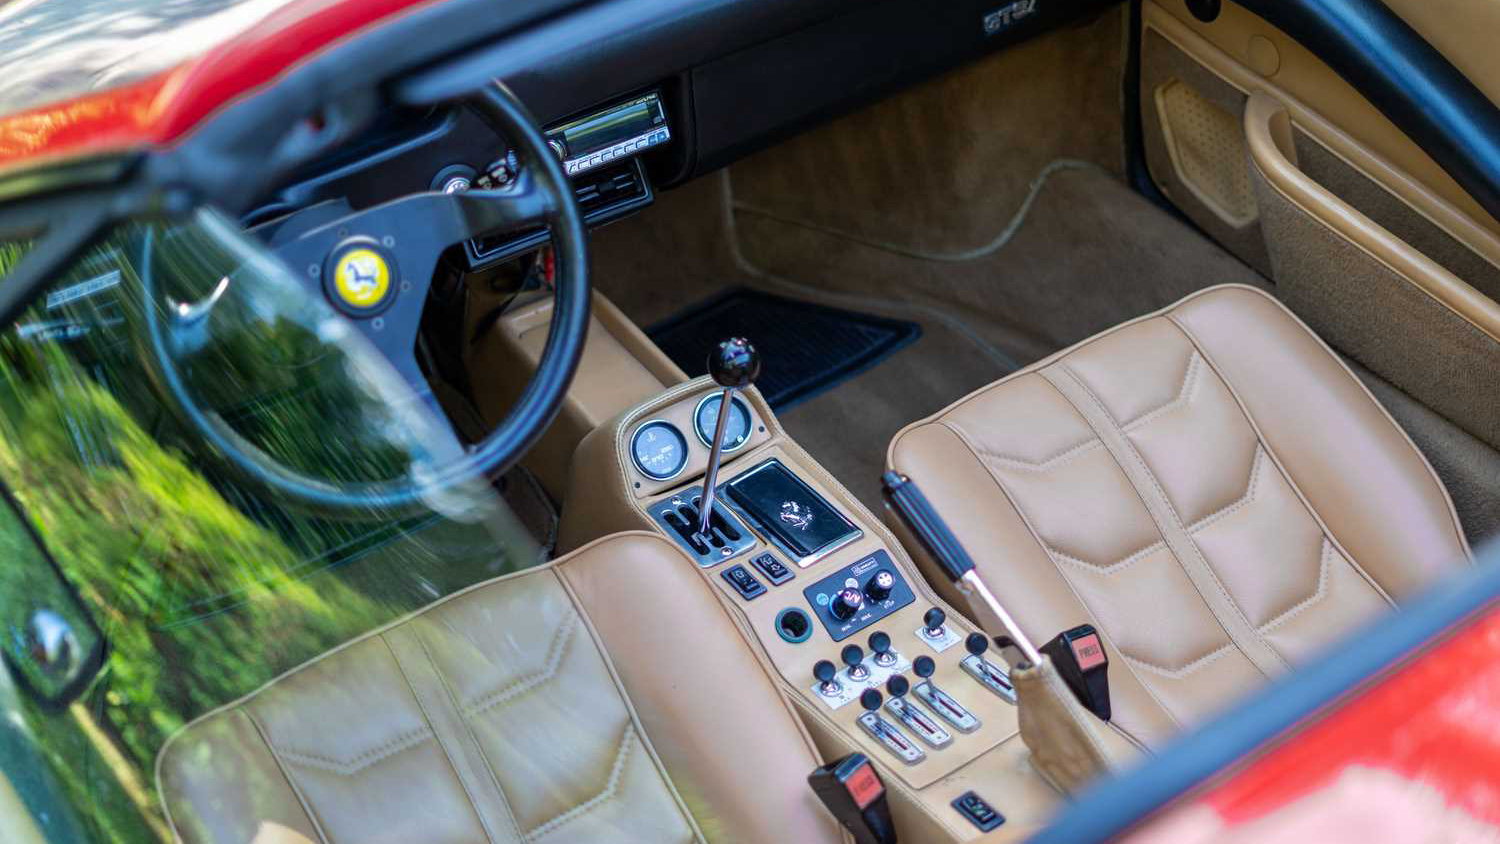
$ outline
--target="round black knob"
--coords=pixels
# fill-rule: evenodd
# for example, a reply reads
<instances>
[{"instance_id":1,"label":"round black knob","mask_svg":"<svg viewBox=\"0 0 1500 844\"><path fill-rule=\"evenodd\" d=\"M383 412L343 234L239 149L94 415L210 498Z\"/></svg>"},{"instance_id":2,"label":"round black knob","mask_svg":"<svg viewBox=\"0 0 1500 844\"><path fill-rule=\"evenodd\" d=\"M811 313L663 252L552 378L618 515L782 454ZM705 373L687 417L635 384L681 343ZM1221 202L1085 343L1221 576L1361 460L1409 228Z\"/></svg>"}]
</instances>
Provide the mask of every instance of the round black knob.
<instances>
[{"instance_id":1,"label":"round black knob","mask_svg":"<svg viewBox=\"0 0 1500 844\"><path fill-rule=\"evenodd\" d=\"M875 631L868 637L868 646L877 656L888 652L891 647L891 640L889 635L882 631Z\"/></svg>"},{"instance_id":2,"label":"round black knob","mask_svg":"<svg viewBox=\"0 0 1500 844\"><path fill-rule=\"evenodd\" d=\"M923 619L927 629L931 630L935 630L942 627L946 619L946 614L942 609L934 607L926 612Z\"/></svg>"},{"instance_id":3,"label":"round black knob","mask_svg":"<svg viewBox=\"0 0 1500 844\"><path fill-rule=\"evenodd\" d=\"M929 656L922 655L913 660L912 668L913 673L920 677L925 678L931 677L935 671L935 661Z\"/></svg>"},{"instance_id":4,"label":"round black knob","mask_svg":"<svg viewBox=\"0 0 1500 844\"><path fill-rule=\"evenodd\" d=\"M887 680L886 687L888 693L894 698L899 698L905 695L909 690L910 686L909 681L903 676L898 674L892 676Z\"/></svg>"},{"instance_id":5,"label":"round black knob","mask_svg":"<svg viewBox=\"0 0 1500 844\"><path fill-rule=\"evenodd\" d=\"M709 354L707 360L707 371L718 385L728 388L742 388L750 386L758 376L761 368L761 358L754 346L747 339L740 337L731 337L719 343Z\"/></svg>"},{"instance_id":6,"label":"round black knob","mask_svg":"<svg viewBox=\"0 0 1500 844\"><path fill-rule=\"evenodd\" d=\"M883 700L883 696L877 689L869 688L862 692L859 699L862 707L867 710L873 712L879 709Z\"/></svg>"},{"instance_id":7,"label":"round black knob","mask_svg":"<svg viewBox=\"0 0 1500 844\"><path fill-rule=\"evenodd\" d=\"M864 595L858 588L848 587L835 594L829 605L829 611L837 620L844 621L850 619L863 607Z\"/></svg>"},{"instance_id":8,"label":"round black knob","mask_svg":"<svg viewBox=\"0 0 1500 844\"><path fill-rule=\"evenodd\" d=\"M833 681L837 673L837 669L833 662L826 660L818 660L813 667L813 675L820 683L827 684Z\"/></svg>"},{"instance_id":9,"label":"round black knob","mask_svg":"<svg viewBox=\"0 0 1500 844\"><path fill-rule=\"evenodd\" d=\"M873 602L883 601L890 595L895 583L895 577L889 570L881 569L866 583L864 591L866 597Z\"/></svg>"},{"instance_id":10,"label":"round black knob","mask_svg":"<svg viewBox=\"0 0 1500 844\"><path fill-rule=\"evenodd\" d=\"M841 653L841 658L845 665L851 668L860 665L864 658L864 651L857 645L850 644L844 647Z\"/></svg>"},{"instance_id":11,"label":"round black knob","mask_svg":"<svg viewBox=\"0 0 1500 844\"><path fill-rule=\"evenodd\" d=\"M977 656L982 654L988 649L989 645L988 637L984 634L979 632L968 634L965 641L965 646L969 653Z\"/></svg>"}]
</instances>

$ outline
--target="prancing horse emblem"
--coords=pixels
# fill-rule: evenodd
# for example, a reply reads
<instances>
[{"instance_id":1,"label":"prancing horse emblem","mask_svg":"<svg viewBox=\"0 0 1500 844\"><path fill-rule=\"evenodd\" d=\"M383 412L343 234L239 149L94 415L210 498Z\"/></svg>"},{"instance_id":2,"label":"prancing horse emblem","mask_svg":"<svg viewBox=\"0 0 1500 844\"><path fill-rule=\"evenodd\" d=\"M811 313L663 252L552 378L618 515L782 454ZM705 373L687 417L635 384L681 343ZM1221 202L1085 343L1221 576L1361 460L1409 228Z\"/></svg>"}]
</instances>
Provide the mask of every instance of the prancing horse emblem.
<instances>
[{"instance_id":1,"label":"prancing horse emblem","mask_svg":"<svg viewBox=\"0 0 1500 844\"><path fill-rule=\"evenodd\" d=\"M806 530L814 519L814 514L794 501L786 501L781 506L779 517L782 522L800 530Z\"/></svg>"}]
</instances>

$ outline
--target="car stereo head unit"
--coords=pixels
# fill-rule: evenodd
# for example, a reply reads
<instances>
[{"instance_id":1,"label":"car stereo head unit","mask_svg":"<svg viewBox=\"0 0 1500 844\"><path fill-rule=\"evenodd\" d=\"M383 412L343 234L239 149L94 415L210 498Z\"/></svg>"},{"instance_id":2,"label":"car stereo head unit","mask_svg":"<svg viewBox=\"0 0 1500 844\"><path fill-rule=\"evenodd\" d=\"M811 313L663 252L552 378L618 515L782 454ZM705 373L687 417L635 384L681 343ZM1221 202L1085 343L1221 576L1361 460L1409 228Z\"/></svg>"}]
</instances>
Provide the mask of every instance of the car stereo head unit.
<instances>
[{"instance_id":1,"label":"car stereo head unit","mask_svg":"<svg viewBox=\"0 0 1500 844\"><path fill-rule=\"evenodd\" d=\"M566 173L573 176L616 161L670 140L670 129L659 95L653 92L550 129L545 132L549 145L562 159Z\"/></svg>"}]
</instances>

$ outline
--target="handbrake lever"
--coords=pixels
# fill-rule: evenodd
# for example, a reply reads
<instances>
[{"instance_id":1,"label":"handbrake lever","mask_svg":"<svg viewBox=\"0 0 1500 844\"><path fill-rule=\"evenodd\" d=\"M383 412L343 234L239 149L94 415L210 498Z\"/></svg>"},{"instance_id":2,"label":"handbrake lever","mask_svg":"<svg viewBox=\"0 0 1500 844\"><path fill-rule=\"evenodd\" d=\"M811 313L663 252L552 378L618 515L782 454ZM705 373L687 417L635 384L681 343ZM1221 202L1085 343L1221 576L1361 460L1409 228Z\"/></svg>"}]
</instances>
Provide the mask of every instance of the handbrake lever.
<instances>
[{"instance_id":1,"label":"handbrake lever","mask_svg":"<svg viewBox=\"0 0 1500 844\"><path fill-rule=\"evenodd\" d=\"M896 512L946 575L965 596L983 628L990 631L1003 630L1026 664L1037 665L1041 660L1040 653L979 576L972 559L917 486L908 477L889 470L882 477L887 504ZM1014 660L1010 647L1001 650L1009 659ZM1013 661L1010 667L1019 668L1024 666Z\"/></svg>"}]
</instances>

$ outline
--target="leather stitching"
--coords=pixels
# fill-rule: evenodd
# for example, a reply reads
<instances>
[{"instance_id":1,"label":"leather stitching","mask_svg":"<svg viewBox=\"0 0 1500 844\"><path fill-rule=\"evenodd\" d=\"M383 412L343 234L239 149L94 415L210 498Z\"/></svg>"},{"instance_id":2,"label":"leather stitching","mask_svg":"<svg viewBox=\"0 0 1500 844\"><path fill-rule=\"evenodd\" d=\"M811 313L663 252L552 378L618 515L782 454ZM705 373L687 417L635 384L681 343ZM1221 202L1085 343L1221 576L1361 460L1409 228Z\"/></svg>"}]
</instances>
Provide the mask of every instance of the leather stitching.
<instances>
[{"instance_id":1,"label":"leather stitching","mask_svg":"<svg viewBox=\"0 0 1500 844\"><path fill-rule=\"evenodd\" d=\"M327 844L331 840L325 830L321 818L286 768L287 761L270 741L262 726L245 705L238 708L270 753L280 773L313 827L321 842ZM174 821L173 826L174 835L181 841L181 837ZM170 819L170 812L164 799L163 804ZM158 793L161 785L158 781Z\"/></svg>"},{"instance_id":2,"label":"leather stitching","mask_svg":"<svg viewBox=\"0 0 1500 844\"><path fill-rule=\"evenodd\" d=\"M1172 679L1181 679L1190 675L1202 668L1217 661L1227 654L1236 651L1237 647L1232 640L1204 655L1196 658L1189 662L1175 668L1171 668L1153 663L1147 660L1132 656L1121 651L1122 657L1143 669L1155 674Z\"/></svg>"},{"instance_id":3,"label":"leather stitching","mask_svg":"<svg viewBox=\"0 0 1500 844\"><path fill-rule=\"evenodd\" d=\"M1236 501L1202 518L1185 529L1189 535L1194 535L1203 529L1254 502L1258 491L1262 468L1266 454L1258 439L1245 493Z\"/></svg>"},{"instance_id":4,"label":"leather stitching","mask_svg":"<svg viewBox=\"0 0 1500 844\"><path fill-rule=\"evenodd\" d=\"M501 689L465 705L461 712L467 719L535 689L555 678L572 641L577 627L577 614L570 614L559 626L555 633L542 669L520 678Z\"/></svg>"},{"instance_id":5,"label":"leather stitching","mask_svg":"<svg viewBox=\"0 0 1500 844\"><path fill-rule=\"evenodd\" d=\"M1021 471L1038 472L1049 471L1071 462L1075 458L1103 446L1102 442L1095 436L1041 460L1034 461L1003 454L977 443L973 443L973 449L982 457ZM957 427L956 423L950 423L950 427Z\"/></svg>"},{"instance_id":6,"label":"leather stitching","mask_svg":"<svg viewBox=\"0 0 1500 844\"><path fill-rule=\"evenodd\" d=\"M994 469L983 461L974 450L974 445L964 431L955 426L949 420L941 420L936 423L948 429L974 455L976 460L983 466L1003 498L1009 503L1033 539L1044 551L1050 553L1052 549L1042 540L1035 526ZM1180 722L1150 684L1146 683L1133 668L1127 665L1141 690L1156 704L1158 708L1174 725L1181 726ZM1070 578L1059 571L1059 576L1074 598L1093 621L1099 617ZM1116 651L1123 654L1113 636L1100 625L1099 633ZM1120 732L1142 747L1146 745L1121 726Z\"/></svg>"},{"instance_id":7,"label":"leather stitching","mask_svg":"<svg viewBox=\"0 0 1500 844\"><path fill-rule=\"evenodd\" d=\"M403 733L391 740L352 757L337 759L325 755L268 744L277 756L306 767L311 767L346 776L353 775L378 762L436 738L430 728L422 727Z\"/></svg>"},{"instance_id":8,"label":"leather stitching","mask_svg":"<svg viewBox=\"0 0 1500 844\"><path fill-rule=\"evenodd\" d=\"M1129 457L1152 487L1164 511L1178 530L1182 531L1189 551L1196 555L1208 582L1218 593L1228 608L1252 635L1258 632L1228 592L1186 530L1180 515L1172 505L1160 483L1133 444L1123 434L1104 403L1088 384L1064 361L1060 361L1055 367L1069 377L1089 398L1101 413L1104 419L1113 425L1123 441L1125 455ZM1282 668L1290 668L1285 659L1256 635L1256 640ZM1230 633L1231 641L1236 638ZM1252 657L1252 664L1257 661Z\"/></svg>"},{"instance_id":9,"label":"leather stitching","mask_svg":"<svg viewBox=\"0 0 1500 844\"><path fill-rule=\"evenodd\" d=\"M457 713L473 751L483 765L498 798L499 809L503 810L511 829L519 840L521 834L515 813L498 775L488 755L483 748L474 732L472 722L461 711L456 696L433 656L426 640L414 625L412 638L420 648L423 655L431 668L450 704ZM488 834L488 826L476 800L475 809ZM447 627L446 618L443 625Z\"/></svg>"},{"instance_id":10,"label":"leather stitching","mask_svg":"<svg viewBox=\"0 0 1500 844\"><path fill-rule=\"evenodd\" d=\"M602 791L580 804L524 833L523 838L528 841L535 840L548 834L560 827L583 816L617 797L629 751L633 744L631 740L635 733L633 723L627 721L622 734L608 778Z\"/></svg>"},{"instance_id":11,"label":"leather stitching","mask_svg":"<svg viewBox=\"0 0 1500 844\"><path fill-rule=\"evenodd\" d=\"M1121 430L1127 432L1143 426L1159 417L1172 412L1191 403L1196 395L1200 381L1198 375L1202 370L1202 358L1194 348L1190 353L1188 364L1183 379L1176 396L1165 403L1143 413L1131 420L1120 425Z\"/></svg>"},{"instance_id":12,"label":"leather stitching","mask_svg":"<svg viewBox=\"0 0 1500 844\"><path fill-rule=\"evenodd\" d=\"M1325 536L1321 541L1322 549L1320 557L1318 583L1313 593L1287 610L1268 621L1258 629L1262 632L1269 632L1325 597L1328 583L1330 553L1334 550L1332 545Z\"/></svg>"},{"instance_id":13,"label":"leather stitching","mask_svg":"<svg viewBox=\"0 0 1500 844\"><path fill-rule=\"evenodd\" d=\"M1159 540L1115 562L1103 565L1090 562L1068 554L1044 543L1043 547L1057 560L1063 561L1099 574L1114 574L1149 556L1165 547L1166 542Z\"/></svg>"}]
</instances>

